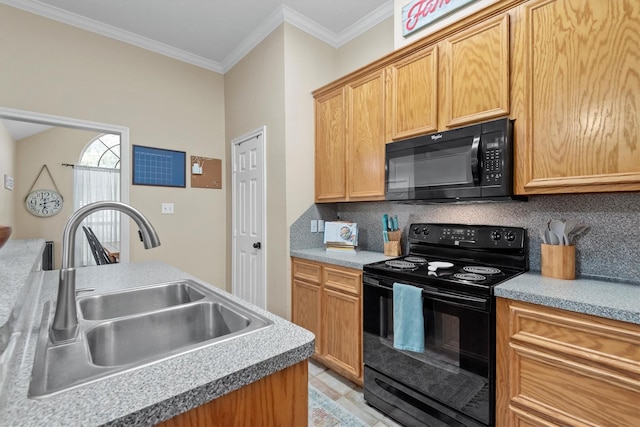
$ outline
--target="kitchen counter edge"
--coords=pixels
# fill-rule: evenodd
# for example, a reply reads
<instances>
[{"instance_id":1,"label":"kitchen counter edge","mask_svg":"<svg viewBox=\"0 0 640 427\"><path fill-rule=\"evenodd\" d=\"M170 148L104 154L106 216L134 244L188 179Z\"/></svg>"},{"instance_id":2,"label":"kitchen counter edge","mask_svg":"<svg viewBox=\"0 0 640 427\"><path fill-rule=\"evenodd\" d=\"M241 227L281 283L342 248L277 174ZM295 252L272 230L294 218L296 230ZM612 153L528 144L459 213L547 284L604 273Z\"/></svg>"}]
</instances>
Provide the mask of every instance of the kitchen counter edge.
<instances>
[{"instance_id":1,"label":"kitchen counter edge","mask_svg":"<svg viewBox=\"0 0 640 427\"><path fill-rule=\"evenodd\" d=\"M640 285L631 283L615 282L583 278L572 280L564 280L545 277L535 272L529 272L510 279L494 288L495 295L499 297L531 303L610 319L623 321L640 325Z\"/></svg>"},{"instance_id":2,"label":"kitchen counter edge","mask_svg":"<svg viewBox=\"0 0 640 427\"><path fill-rule=\"evenodd\" d=\"M304 360L311 356L314 350L314 334L164 263L155 261L137 263L119 264L77 269L78 288L95 287L97 293L125 287L139 286L175 280L191 279L211 287L215 291L274 321L271 327L225 342L193 351L40 399L31 399L27 397L39 326L44 302L56 299L58 271L43 271L38 281L39 295L29 314L27 332L19 343L8 367L5 387L0 395L0 416L3 426L71 425L146 426L166 420Z\"/></svg>"},{"instance_id":3,"label":"kitchen counter edge","mask_svg":"<svg viewBox=\"0 0 640 427\"><path fill-rule=\"evenodd\" d=\"M364 265L394 258L396 257L387 256L382 253L378 252L362 250L358 250L354 253L347 253L327 251L325 248L310 248L312 249L290 250L290 256L293 257L350 268L362 270Z\"/></svg>"}]
</instances>

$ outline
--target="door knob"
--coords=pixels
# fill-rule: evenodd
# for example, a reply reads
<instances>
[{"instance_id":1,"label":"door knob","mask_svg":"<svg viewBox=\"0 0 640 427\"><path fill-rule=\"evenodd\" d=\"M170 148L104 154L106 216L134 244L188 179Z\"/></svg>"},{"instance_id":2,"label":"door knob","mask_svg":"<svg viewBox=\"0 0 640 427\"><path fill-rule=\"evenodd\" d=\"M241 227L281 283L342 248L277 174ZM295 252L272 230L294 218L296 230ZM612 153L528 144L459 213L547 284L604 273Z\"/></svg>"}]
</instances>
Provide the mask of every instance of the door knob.
<instances>
[{"instance_id":1,"label":"door knob","mask_svg":"<svg viewBox=\"0 0 640 427\"><path fill-rule=\"evenodd\" d=\"M253 243L253 248L258 249L262 248L261 247L261 242L255 242L257 243Z\"/></svg>"}]
</instances>

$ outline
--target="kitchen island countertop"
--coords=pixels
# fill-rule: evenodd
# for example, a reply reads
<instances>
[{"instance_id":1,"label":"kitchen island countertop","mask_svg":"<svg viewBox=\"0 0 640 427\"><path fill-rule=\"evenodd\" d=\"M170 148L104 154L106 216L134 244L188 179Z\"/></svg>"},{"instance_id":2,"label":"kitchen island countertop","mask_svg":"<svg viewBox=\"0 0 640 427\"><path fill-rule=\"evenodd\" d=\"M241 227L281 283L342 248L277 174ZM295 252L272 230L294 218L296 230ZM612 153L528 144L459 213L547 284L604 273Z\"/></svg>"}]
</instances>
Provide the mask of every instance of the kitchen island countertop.
<instances>
[{"instance_id":1,"label":"kitchen island countertop","mask_svg":"<svg viewBox=\"0 0 640 427\"><path fill-rule=\"evenodd\" d=\"M570 280L562 280L542 276L535 272L529 272L510 279L502 284L495 287L495 296L527 302L550 307L638 324L640 324L640 284L607 281L585 278Z\"/></svg>"},{"instance_id":2,"label":"kitchen island countertop","mask_svg":"<svg viewBox=\"0 0 640 427\"><path fill-rule=\"evenodd\" d=\"M8 368L0 399L0 424L7 426L74 425L147 426L168 419L306 359L313 353L314 334L274 315L211 286L213 290L274 321L273 326L240 337L169 358L155 363L56 394L37 399L27 397L39 326L44 303L56 299L58 271L39 272L42 282L38 284L37 298L25 320L27 333L18 342ZM190 279L208 285L202 281L164 263L153 261L127 264L115 264L77 269L77 289L92 287L98 292L183 279Z\"/></svg>"}]
</instances>

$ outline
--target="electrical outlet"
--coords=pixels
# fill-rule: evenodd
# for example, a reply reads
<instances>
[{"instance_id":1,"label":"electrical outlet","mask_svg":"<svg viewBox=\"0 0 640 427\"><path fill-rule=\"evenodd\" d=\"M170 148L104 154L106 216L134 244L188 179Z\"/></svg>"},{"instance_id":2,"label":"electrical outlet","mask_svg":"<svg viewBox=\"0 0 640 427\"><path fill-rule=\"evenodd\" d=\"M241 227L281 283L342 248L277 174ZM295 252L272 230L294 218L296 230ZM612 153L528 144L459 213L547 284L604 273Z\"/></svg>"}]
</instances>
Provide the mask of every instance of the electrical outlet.
<instances>
[{"instance_id":1,"label":"electrical outlet","mask_svg":"<svg viewBox=\"0 0 640 427\"><path fill-rule=\"evenodd\" d=\"M162 214L173 214L174 212L174 204L172 203L162 203Z\"/></svg>"},{"instance_id":2,"label":"electrical outlet","mask_svg":"<svg viewBox=\"0 0 640 427\"><path fill-rule=\"evenodd\" d=\"M311 220L310 226L311 228L311 232L313 233L318 232L318 221L316 220Z\"/></svg>"},{"instance_id":3,"label":"electrical outlet","mask_svg":"<svg viewBox=\"0 0 640 427\"><path fill-rule=\"evenodd\" d=\"M10 176L5 174L4 177L4 188L9 190L13 190L14 186L14 181L13 177Z\"/></svg>"},{"instance_id":4,"label":"electrical outlet","mask_svg":"<svg viewBox=\"0 0 640 427\"><path fill-rule=\"evenodd\" d=\"M318 220L318 232L324 232L325 221L323 220Z\"/></svg>"}]
</instances>

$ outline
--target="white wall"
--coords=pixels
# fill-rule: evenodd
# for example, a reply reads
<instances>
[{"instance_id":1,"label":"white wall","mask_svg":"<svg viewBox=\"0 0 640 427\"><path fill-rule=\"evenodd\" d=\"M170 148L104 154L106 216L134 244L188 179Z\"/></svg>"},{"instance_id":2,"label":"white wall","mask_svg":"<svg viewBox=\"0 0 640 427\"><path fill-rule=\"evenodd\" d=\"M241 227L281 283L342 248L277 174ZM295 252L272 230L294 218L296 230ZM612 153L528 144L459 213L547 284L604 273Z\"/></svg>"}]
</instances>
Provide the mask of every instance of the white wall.
<instances>
[{"instance_id":1,"label":"white wall","mask_svg":"<svg viewBox=\"0 0 640 427\"><path fill-rule=\"evenodd\" d=\"M129 127L131 144L181 150L193 155L225 159L224 106L224 79L222 75L86 31L0 4L0 106ZM130 186L130 203L148 216L158 232L163 246L146 251L137 239L130 239L131 261L154 259L164 261L217 286L224 287L226 282L226 189L219 190L191 188L188 175L186 188ZM161 215L161 202L174 202L175 215ZM29 215L19 201L25 194L16 194L15 216ZM30 232L22 227L14 231L16 238L26 237ZM132 225L131 237L136 235L136 228Z\"/></svg>"},{"instance_id":2,"label":"white wall","mask_svg":"<svg viewBox=\"0 0 640 427\"><path fill-rule=\"evenodd\" d=\"M15 142L4 126L0 119L0 225L10 226L14 227L14 218L15 189L11 191L4 188L4 175L14 177L15 146ZM13 234L11 238L16 237Z\"/></svg>"},{"instance_id":3,"label":"white wall","mask_svg":"<svg viewBox=\"0 0 640 427\"><path fill-rule=\"evenodd\" d=\"M394 26L394 18L390 17L380 23L366 32L337 49L337 73L336 78L343 76L376 60L390 53L394 50L393 36Z\"/></svg>"}]
</instances>

